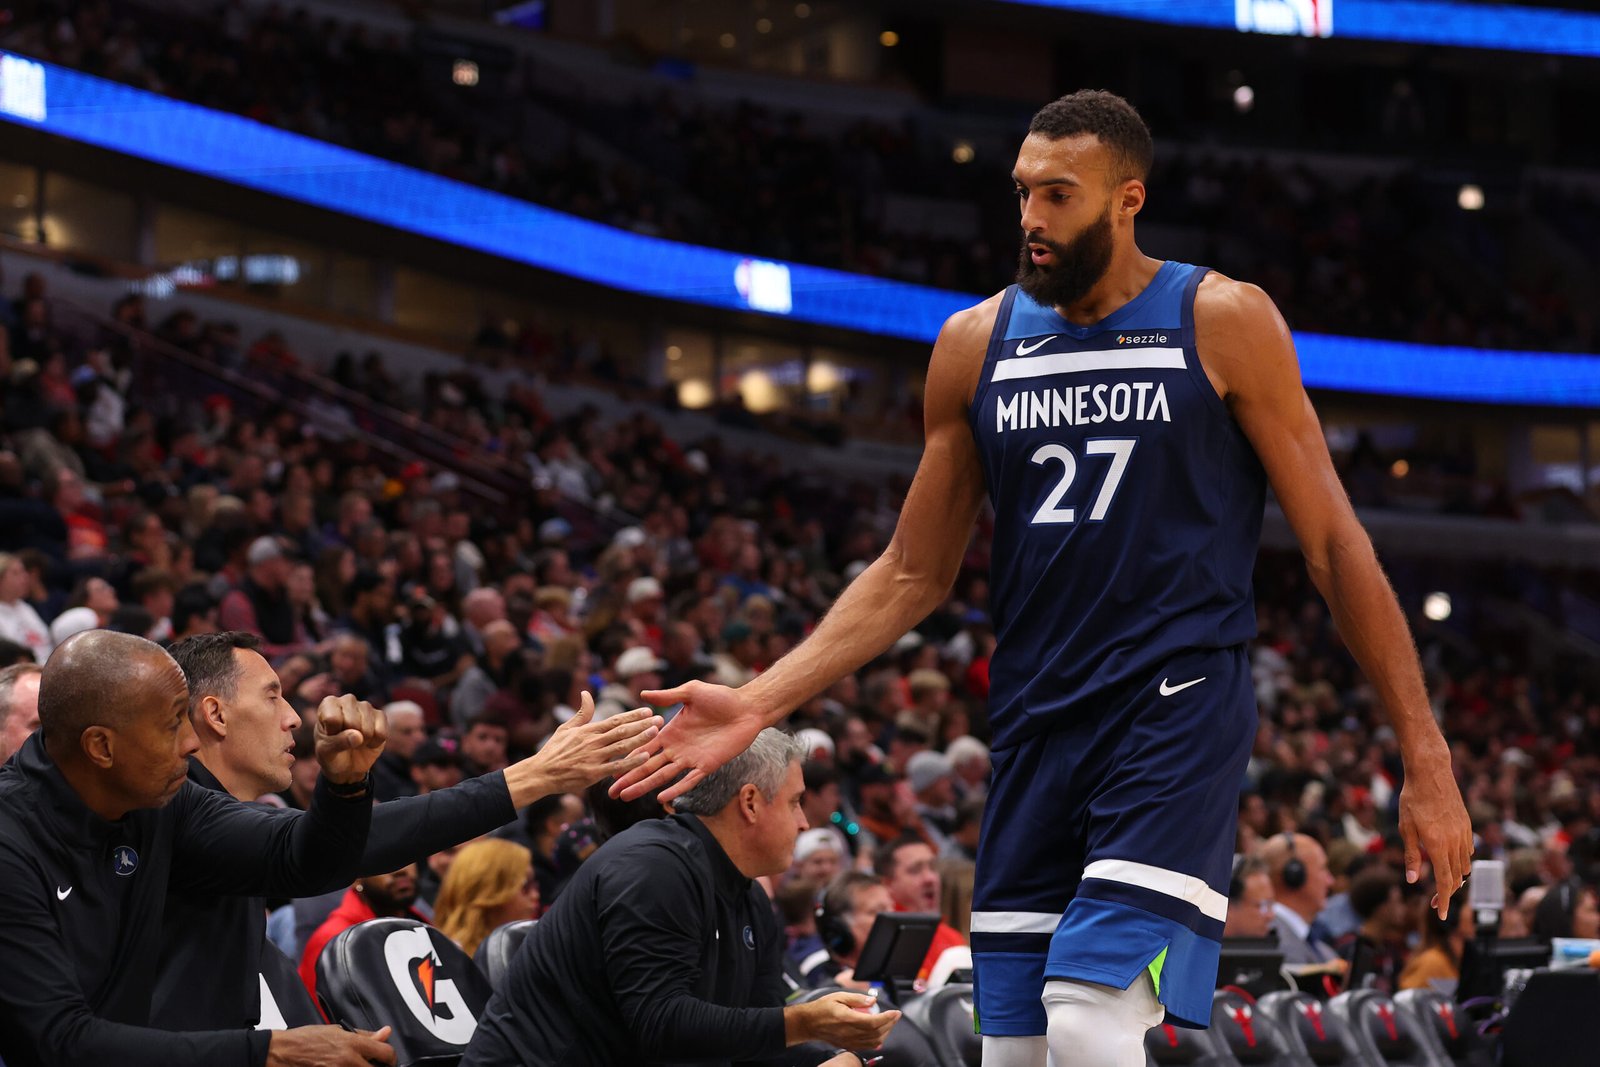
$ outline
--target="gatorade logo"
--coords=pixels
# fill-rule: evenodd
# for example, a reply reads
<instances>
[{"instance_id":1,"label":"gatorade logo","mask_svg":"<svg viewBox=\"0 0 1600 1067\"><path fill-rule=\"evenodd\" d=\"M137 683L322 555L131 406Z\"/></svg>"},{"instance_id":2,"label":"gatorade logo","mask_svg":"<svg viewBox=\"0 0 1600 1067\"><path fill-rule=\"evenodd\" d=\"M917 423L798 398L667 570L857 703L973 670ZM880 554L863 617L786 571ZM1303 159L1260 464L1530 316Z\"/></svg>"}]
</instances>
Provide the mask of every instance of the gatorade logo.
<instances>
[{"instance_id":1,"label":"gatorade logo","mask_svg":"<svg viewBox=\"0 0 1600 1067\"><path fill-rule=\"evenodd\" d=\"M472 1038L477 1024L454 981L441 975L441 963L436 957L427 929L409 928L395 931L385 940L384 953L389 972L402 1001L421 1025L440 1040L465 1047Z\"/></svg>"}]
</instances>

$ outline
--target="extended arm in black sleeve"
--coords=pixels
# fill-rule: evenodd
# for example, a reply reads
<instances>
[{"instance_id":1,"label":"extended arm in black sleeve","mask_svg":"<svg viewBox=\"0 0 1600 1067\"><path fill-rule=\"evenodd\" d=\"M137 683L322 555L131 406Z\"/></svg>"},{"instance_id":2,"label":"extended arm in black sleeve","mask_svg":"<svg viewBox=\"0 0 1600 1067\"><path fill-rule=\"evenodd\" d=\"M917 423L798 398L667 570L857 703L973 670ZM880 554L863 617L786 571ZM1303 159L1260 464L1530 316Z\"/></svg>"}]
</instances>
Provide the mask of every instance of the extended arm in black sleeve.
<instances>
[{"instance_id":1,"label":"extended arm in black sleeve","mask_svg":"<svg viewBox=\"0 0 1600 1067\"><path fill-rule=\"evenodd\" d=\"M360 876L373 876L392 872L421 857L439 852L504 826L516 818L504 772L495 772L422 796L400 798L373 806L371 831L361 861ZM345 882L327 884L326 891L344 887Z\"/></svg>"},{"instance_id":2,"label":"extended arm in black sleeve","mask_svg":"<svg viewBox=\"0 0 1600 1067\"><path fill-rule=\"evenodd\" d=\"M242 895L289 897L315 895L334 885L347 885L359 875L360 861L367 843L372 809L370 790L360 798L344 798L334 795L320 776L308 811L287 816L238 801L226 795L188 782L173 803L183 805L175 839L171 884L172 891L202 890Z\"/></svg>"},{"instance_id":3,"label":"extended arm in black sleeve","mask_svg":"<svg viewBox=\"0 0 1600 1067\"><path fill-rule=\"evenodd\" d=\"M0 1042L13 1067L101 1067L112 1063L128 1067L261 1067L266 1061L270 1032L243 1030L174 1033L108 1021L95 1016L79 984L68 949L44 894L51 892L32 861L7 849L0 857L0 937Z\"/></svg>"},{"instance_id":4,"label":"extended arm in black sleeve","mask_svg":"<svg viewBox=\"0 0 1600 1067\"><path fill-rule=\"evenodd\" d=\"M785 1037L782 1007L734 1008L710 1003L689 993L699 979L698 963L711 922L686 857L675 849L662 847L641 850L637 862L618 868L606 881L600 919L603 957L610 969L612 990L631 1036L652 1060L754 1059L782 1051Z\"/></svg>"}]
</instances>

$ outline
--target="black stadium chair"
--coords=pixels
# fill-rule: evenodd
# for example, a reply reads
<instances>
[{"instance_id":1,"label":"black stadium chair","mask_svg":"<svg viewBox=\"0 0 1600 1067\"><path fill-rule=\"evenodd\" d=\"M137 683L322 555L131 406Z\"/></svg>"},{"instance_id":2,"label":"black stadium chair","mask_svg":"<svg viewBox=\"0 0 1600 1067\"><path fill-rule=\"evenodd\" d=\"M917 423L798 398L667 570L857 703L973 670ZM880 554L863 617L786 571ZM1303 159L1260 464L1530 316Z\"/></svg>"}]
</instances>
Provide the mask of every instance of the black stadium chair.
<instances>
[{"instance_id":1,"label":"black stadium chair","mask_svg":"<svg viewBox=\"0 0 1600 1067\"><path fill-rule=\"evenodd\" d=\"M261 1013L257 1029L279 1029L321 1024L325 1022L292 961L268 939L263 946L260 969Z\"/></svg>"},{"instance_id":2,"label":"black stadium chair","mask_svg":"<svg viewBox=\"0 0 1600 1067\"><path fill-rule=\"evenodd\" d=\"M395 1027L391 1039L400 1066L451 1067L462 1057L491 994L490 985L462 950L436 929L410 919L386 918L367 921L345 930L326 945L316 964L318 998L330 1020L358 1029L374 1030L386 1024Z\"/></svg>"},{"instance_id":3,"label":"black stadium chair","mask_svg":"<svg viewBox=\"0 0 1600 1067\"><path fill-rule=\"evenodd\" d=\"M479 946L474 957L475 964L487 979L492 989L498 992L513 959L527 936L537 924L537 920L522 920L504 924L492 931Z\"/></svg>"},{"instance_id":4,"label":"black stadium chair","mask_svg":"<svg viewBox=\"0 0 1600 1067\"><path fill-rule=\"evenodd\" d=\"M974 1030L973 986L967 983L951 983L931 993L910 999L903 1006L904 1016L903 1023L910 1023L930 1039L941 1067L979 1067L982 1060L982 1040Z\"/></svg>"},{"instance_id":5,"label":"black stadium chair","mask_svg":"<svg viewBox=\"0 0 1600 1067\"><path fill-rule=\"evenodd\" d=\"M1237 991L1225 989L1214 993L1211 1029L1228 1047L1235 1061L1246 1067L1311 1067L1311 1061L1303 1051L1297 1049L1281 1024L1266 1012L1253 1000Z\"/></svg>"},{"instance_id":6,"label":"black stadium chair","mask_svg":"<svg viewBox=\"0 0 1600 1067\"><path fill-rule=\"evenodd\" d=\"M1327 1012L1344 1022L1344 1038L1347 1048L1358 1055L1364 1063L1394 1067L1448 1067L1432 1057L1419 1035L1420 1029L1410 1016L1399 1009L1391 997L1377 990L1356 990L1342 993L1329 1000Z\"/></svg>"},{"instance_id":7,"label":"black stadium chair","mask_svg":"<svg viewBox=\"0 0 1600 1067\"><path fill-rule=\"evenodd\" d=\"M1426 1045L1437 1060L1452 1067L1493 1067L1494 1057L1487 1040L1480 1036L1475 1023L1448 997L1433 989L1422 988L1400 991L1394 998L1396 1006L1415 1023L1419 1039Z\"/></svg>"},{"instance_id":8,"label":"black stadium chair","mask_svg":"<svg viewBox=\"0 0 1600 1067\"><path fill-rule=\"evenodd\" d=\"M1214 1029L1196 1030L1163 1023L1147 1031L1145 1042L1148 1063L1161 1067L1169 1065L1192 1065L1196 1067L1239 1067L1227 1043Z\"/></svg>"},{"instance_id":9,"label":"black stadium chair","mask_svg":"<svg viewBox=\"0 0 1600 1067\"><path fill-rule=\"evenodd\" d=\"M1286 991L1267 994L1257 1002L1257 1010L1277 1023L1280 1032L1296 1054L1318 1067L1373 1067L1348 1048L1344 1038L1344 1025L1341 1019L1330 1014L1326 1006L1307 993Z\"/></svg>"}]
</instances>

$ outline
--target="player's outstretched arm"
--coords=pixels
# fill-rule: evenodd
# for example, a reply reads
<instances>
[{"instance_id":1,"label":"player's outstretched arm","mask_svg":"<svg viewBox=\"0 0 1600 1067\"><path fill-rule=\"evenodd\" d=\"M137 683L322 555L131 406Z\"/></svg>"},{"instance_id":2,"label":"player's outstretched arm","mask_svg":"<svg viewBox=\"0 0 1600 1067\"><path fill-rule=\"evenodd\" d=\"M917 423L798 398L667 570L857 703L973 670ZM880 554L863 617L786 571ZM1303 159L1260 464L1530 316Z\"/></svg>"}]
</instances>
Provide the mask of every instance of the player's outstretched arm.
<instances>
[{"instance_id":1,"label":"player's outstretched arm","mask_svg":"<svg viewBox=\"0 0 1600 1067\"><path fill-rule=\"evenodd\" d=\"M1470 869L1472 846L1470 822L1452 772L1450 751L1432 715L1415 646L1406 619L1334 469L1318 419L1305 392L1290 332L1271 299L1259 288L1213 274L1200 285L1195 304L1197 346L1208 373L1261 460L1274 491L1299 542L1313 580L1327 602L1342 637L1376 690L1400 742L1405 770L1400 809L1408 881L1420 877L1420 848L1426 850L1435 868L1438 891L1435 905L1443 917L1450 898Z\"/></svg>"},{"instance_id":2,"label":"player's outstretched arm","mask_svg":"<svg viewBox=\"0 0 1600 1067\"><path fill-rule=\"evenodd\" d=\"M640 694L648 703L659 707L682 702L683 708L645 750L649 759L613 785L612 793L631 799L689 772L661 796L671 801L748 746L760 730L779 721L795 707L879 655L939 605L956 578L984 492L983 477L967 417L999 301L998 296L948 319L934 348L925 389L925 449L889 547L841 595L812 635L760 676L738 690L694 681L674 689Z\"/></svg>"}]
</instances>

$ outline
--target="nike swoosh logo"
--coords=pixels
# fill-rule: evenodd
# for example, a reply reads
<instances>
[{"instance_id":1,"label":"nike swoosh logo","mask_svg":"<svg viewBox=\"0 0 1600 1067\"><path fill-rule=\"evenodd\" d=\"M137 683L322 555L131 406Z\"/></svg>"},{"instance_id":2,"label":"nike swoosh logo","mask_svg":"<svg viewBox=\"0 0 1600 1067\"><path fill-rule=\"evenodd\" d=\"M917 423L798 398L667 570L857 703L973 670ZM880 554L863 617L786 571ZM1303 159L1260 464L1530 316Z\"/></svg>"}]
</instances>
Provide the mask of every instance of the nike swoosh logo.
<instances>
[{"instance_id":1,"label":"nike swoosh logo","mask_svg":"<svg viewBox=\"0 0 1600 1067\"><path fill-rule=\"evenodd\" d=\"M1168 679L1163 679L1159 687L1159 694L1163 697L1170 696L1205 681L1206 677L1202 677L1173 686L1169 684Z\"/></svg>"},{"instance_id":2,"label":"nike swoosh logo","mask_svg":"<svg viewBox=\"0 0 1600 1067\"><path fill-rule=\"evenodd\" d=\"M72 893L73 887L70 886L65 889L57 888L56 893L58 900L63 901Z\"/></svg>"},{"instance_id":3,"label":"nike swoosh logo","mask_svg":"<svg viewBox=\"0 0 1600 1067\"><path fill-rule=\"evenodd\" d=\"M1022 342L1018 343L1015 354L1018 356L1027 356L1055 338L1058 335L1052 335L1030 345Z\"/></svg>"}]
</instances>

